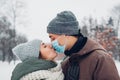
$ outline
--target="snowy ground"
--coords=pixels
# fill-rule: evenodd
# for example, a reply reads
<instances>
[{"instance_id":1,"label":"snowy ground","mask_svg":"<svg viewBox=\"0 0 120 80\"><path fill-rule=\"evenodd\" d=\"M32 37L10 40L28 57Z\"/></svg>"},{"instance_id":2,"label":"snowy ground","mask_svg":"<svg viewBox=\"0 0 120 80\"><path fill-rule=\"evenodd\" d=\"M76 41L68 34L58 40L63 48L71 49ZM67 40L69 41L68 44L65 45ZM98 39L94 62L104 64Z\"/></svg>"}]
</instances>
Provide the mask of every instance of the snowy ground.
<instances>
[{"instance_id":1,"label":"snowy ground","mask_svg":"<svg viewBox=\"0 0 120 80\"><path fill-rule=\"evenodd\" d=\"M116 66L118 70L120 76L120 62L116 61L115 62Z\"/></svg>"},{"instance_id":2,"label":"snowy ground","mask_svg":"<svg viewBox=\"0 0 120 80\"><path fill-rule=\"evenodd\" d=\"M15 65L12 61L10 64L5 62L4 63L0 62L0 79L3 80L10 80L11 75L12 71L18 62L17 61ZM115 61L117 68L119 72L120 75L120 62L116 61Z\"/></svg>"},{"instance_id":3,"label":"snowy ground","mask_svg":"<svg viewBox=\"0 0 120 80\"><path fill-rule=\"evenodd\" d=\"M3 80L10 80L10 79L12 72L12 71L18 62L17 61L15 65L14 62L11 62L10 64L6 62L2 63L4 62L0 62L0 79Z\"/></svg>"}]
</instances>

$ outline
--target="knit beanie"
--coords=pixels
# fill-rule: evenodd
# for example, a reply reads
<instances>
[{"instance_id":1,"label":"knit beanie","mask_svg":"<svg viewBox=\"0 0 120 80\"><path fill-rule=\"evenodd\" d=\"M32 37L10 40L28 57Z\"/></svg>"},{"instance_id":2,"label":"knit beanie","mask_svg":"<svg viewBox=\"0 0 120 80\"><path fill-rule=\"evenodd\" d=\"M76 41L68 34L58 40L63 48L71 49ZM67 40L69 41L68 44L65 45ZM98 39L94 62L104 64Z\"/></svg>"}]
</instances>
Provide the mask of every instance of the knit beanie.
<instances>
[{"instance_id":1,"label":"knit beanie","mask_svg":"<svg viewBox=\"0 0 120 80\"><path fill-rule=\"evenodd\" d=\"M26 59L30 57L38 58L39 57L39 53L40 49L41 40L36 39L25 43L22 43L18 45L12 49L13 53L22 61L24 61Z\"/></svg>"},{"instance_id":2,"label":"knit beanie","mask_svg":"<svg viewBox=\"0 0 120 80\"><path fill-rule=\"evenodd\" d=\"M79 24L74 14L70 11L64 11L59 13L58 13L56 17L53 19L52 20L48 25L47 28L47 32L50 33L55 34L59 34L62 35L60 34L71 35L75 35L79 33Z\"/></svg>"}]
</instances>

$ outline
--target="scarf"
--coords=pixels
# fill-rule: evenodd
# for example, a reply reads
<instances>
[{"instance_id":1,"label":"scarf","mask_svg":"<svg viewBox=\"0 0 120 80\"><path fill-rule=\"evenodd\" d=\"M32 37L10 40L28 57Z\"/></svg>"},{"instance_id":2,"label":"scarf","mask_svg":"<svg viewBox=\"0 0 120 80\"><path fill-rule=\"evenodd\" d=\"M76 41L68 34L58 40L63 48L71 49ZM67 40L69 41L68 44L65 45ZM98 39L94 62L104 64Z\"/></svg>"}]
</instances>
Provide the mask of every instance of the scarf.
<instances>
[{"instance_id":1,"label":"scarf","mask_svg":"<svg viewBox=\"0 0 120 80\"><path fill-rule=\"evenodd\" d=\"M53 68L46 70L41 70L35 71L24 76L19 80L63 80L64 78L64 76L62 72L61 64L57 64L57 66Z\"/></svg>"},{"instance_id":2,"label":"scarf","mask_svg":"<svg viewBox=\"0 0 120 80\"><path fill-rule=\"evenodd\" d=\"M70 50L66 50L65 53L66 56L70 56L74 53L76 53L80 51L84 46L87 41L87 37L79 37L75 44L73 46Z\"/></svg>"},{"instance_id":3,"label":"scarf","mask_svg":"<svg viewBox=\"0 0 120 80\"><path fill-rule=\"evenodd\" d=\"M31 73L35 71L42 70L47 70L51 68L58 66L57 65L55 62L41 59L31 58L29 58L27 59L22 62L18 64L17 65L13 71L12 73L11 80L18 80L25 75Z\"/></svg>"}]
</instances>

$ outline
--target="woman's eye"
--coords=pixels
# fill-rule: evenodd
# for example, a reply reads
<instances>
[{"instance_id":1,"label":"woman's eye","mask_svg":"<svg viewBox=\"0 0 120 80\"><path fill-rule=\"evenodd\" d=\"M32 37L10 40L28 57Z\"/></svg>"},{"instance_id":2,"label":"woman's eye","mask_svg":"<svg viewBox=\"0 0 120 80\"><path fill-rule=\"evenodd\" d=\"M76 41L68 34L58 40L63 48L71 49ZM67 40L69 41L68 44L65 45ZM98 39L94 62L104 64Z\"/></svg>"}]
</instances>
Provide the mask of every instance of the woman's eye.
<instances>
[{"instance_id":1,"label":"woman's eye","mask_svg":"<svg viewBox=\"0 0 120 80\"><path fill-rule=\"evenodd\" d=\"M45 43L42 43L43 46Z\"/></svg>"},{"instance_id":2,"label":"woman's eye","mask_svg":"<svg viewBox=\"0 0 120 80\"><path fill-rule=\"evenodd\" d=\"M44 49L45 48L48 46L44 45Z\"/></svg>"}]
</instances>

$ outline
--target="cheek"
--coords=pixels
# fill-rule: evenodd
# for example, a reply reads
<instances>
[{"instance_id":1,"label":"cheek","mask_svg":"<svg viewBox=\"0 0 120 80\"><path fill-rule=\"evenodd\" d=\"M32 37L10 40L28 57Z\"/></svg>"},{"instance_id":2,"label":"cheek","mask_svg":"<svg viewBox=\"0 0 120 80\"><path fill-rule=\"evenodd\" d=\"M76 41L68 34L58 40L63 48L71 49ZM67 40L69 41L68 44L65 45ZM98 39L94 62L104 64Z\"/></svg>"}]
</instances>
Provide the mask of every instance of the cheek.
<instances>
[{"instance_id":1,"label":"cheek","mask_svg":"<svg viewBox=\"0 0 120 80\"><path fill-rule=\"evenodd\" d=\"M54 52L51 52L51 56L52 55L56 56L58 54Z\"/></svg>"},{"instance_id":2,"label":"cheek","mask_svg":"<svg viewBox=\"0 0 120 80\"><path fill-rule=\"evenodd\" d=\"M41 56L42 58L46 58L49 52L45 50L41 50Z\"/></svg>"},{"instance_id":3,"label":"cheek","mask_svg":"<svg viewBox=\"0 0 120 80\"><path fill-rule=\"evenodd\" d=\"M49 52L48 57L52 59L53 59L58 55L54 52Z\"/></svg>"},{"instance_id":4,"label":"cheek","mask_svg":"<svg viewBox=\"0 0 120 80\"><path fill-rule=\"evenodd\" d=\"M42 58L45 59L49 59L50 60L54 59L57 55L58 54L50 50L45 50L42 54Z\"/></svg>"}]
</instances>

